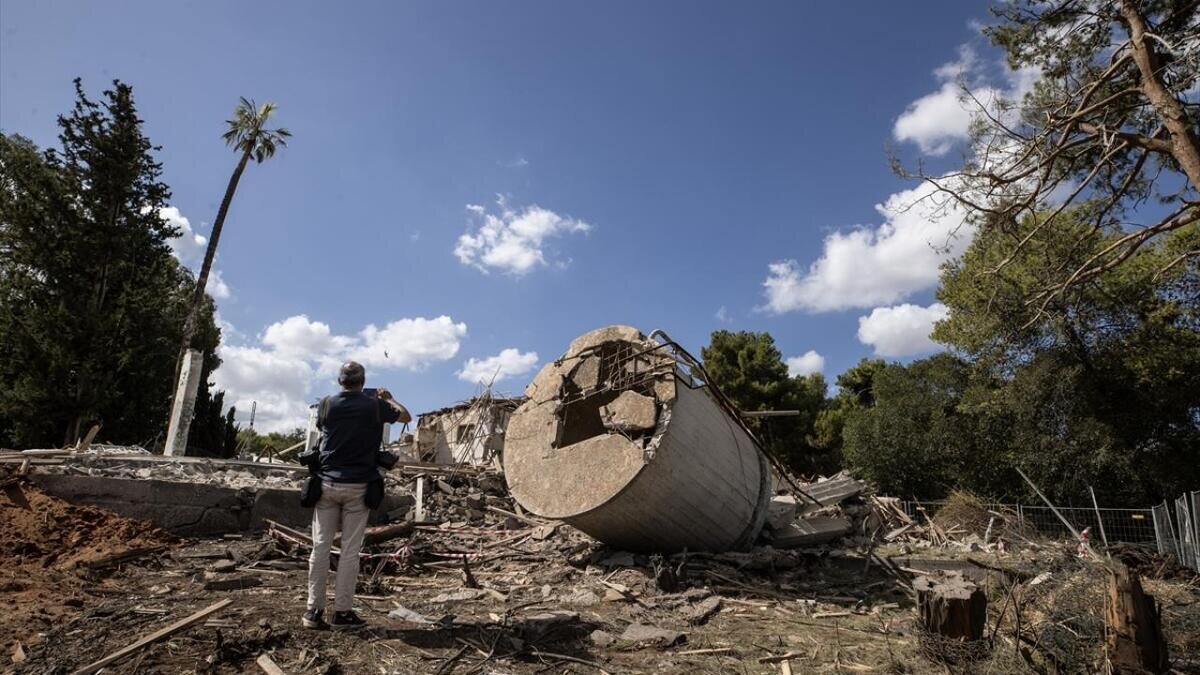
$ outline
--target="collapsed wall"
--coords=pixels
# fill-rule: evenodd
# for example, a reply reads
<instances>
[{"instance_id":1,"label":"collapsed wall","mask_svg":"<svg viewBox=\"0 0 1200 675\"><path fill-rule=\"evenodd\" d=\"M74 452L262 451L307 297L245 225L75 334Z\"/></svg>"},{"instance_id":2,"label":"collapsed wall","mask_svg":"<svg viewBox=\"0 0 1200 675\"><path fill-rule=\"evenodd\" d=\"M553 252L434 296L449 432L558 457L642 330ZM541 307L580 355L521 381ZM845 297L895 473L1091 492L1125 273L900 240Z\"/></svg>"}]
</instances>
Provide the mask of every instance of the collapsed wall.
<instances>
[{"instance_id":1,"label":"collapsed wall","mask_svg":"<svg viewBox=\"0 0 1200 675\"><path fill-rule=\"evenodd\" d=\"M507 427L504 457L505 477L514 499L526 509L541 516L563 520L599 540L622 549L647 552L720 551L749 547L761 529L773 489L768 459L728 405L692 372L690 357L671 342L660 343L627 326L609 326L579 336L560 359L545 366L525 390L528 400L515 411Z\"/></svg>"}]
</instances>

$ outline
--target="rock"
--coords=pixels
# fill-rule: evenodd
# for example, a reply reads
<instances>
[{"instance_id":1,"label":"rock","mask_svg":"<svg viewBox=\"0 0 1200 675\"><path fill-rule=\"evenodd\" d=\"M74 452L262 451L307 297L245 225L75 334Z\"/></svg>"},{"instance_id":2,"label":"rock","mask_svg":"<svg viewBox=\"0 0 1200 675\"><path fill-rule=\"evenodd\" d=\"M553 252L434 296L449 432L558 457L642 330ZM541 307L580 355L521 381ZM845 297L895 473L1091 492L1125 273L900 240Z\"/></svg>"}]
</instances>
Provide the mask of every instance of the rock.
<instances>
[{"instance_id":1,"label":"rock","mask_svg":"<svg viewBox=\"0 0 1200 675\"><path fill-rule=\"evenodd\" d=\"M766 518L766 525L773 530L781 530L797 519L797 502L795 497L791 495L777 495L770 500Z\"/></svg>"},{"instance_id":2,"label":"rock","mask_svg":"<svg viewBox=\"0 0 1200 675\"><path fill-rule=\"evenodd\" d=\"M219 573L227 573L236 570L237 566L237 562L233 560L225 559L217 561L208 567L209 571Z\"/></svg>"},{"instance_id":3,"label":"rock","mask_svg":"<svg viewBox=\"0 0 1200 675\"><path fill-rule=\"evenodd\" d=\"M705 623L721 609L721 599L716 596L712 596L693 605L685 614L688 623L695 625L702 625Z\"/></svg>"},{"instance_id":4,"label":"rock","mask_svg":"<svg viewBox=\"0 0 1200 675\"><path fill-rule=\"evenodd\" d=\"M599 604L601 601L600 597L594 592L587 589L578 589L572 594L563 598L563 601L567 604L585 606L593 606Z\"/></svg>"},{"instance_id":5,"label":"rock","mask_svg":"<svg viewBox=\"0 0 1200 675\"><path fill-rule=\"evenodd\" d=\"M597 629L590 634L590 639L593 645L601 648L610 646L616 641L616 637L605 631Z\"/></svg>"},{"instance_id":6,"label":"rock","mask_svg":"<svg viewBox=\"0 0 1200 675\"><path fill-rule=\"evenodd\" d=\"M612 588L606 590L603 597L603 601L608 602L623 602L628 600L626 595Z\"/></svg>"},{"instance_id":7,"label":"rock","mask_svg":"<svg viewBox=\"0 0 1200 675\"><path fill-rule=\"evenodd\" d=\"M429 602L436 603L440 603L461 602L475 600L490 594L484 589L479 589L465 588L454 591L439 594L431 598Z\"/></svg>"},{"instance_id":8,"label":"rock","mask_svg":"<svg viewBox=\"0 0 1200 675\"><path fill-rule=\"evenodd\" d=\"M412 623L421 624L432 624L433 621L421 614L401 606L398 606L387 614L389 617L398 619Z\"/></svg>"},{"instance_id":9,"label":"rock","mask_svg":"<svg viewBox=\"0 0 1200 675\"><path fill-rule=\"evenodd\" d=\"M517 626L523 638L529 640L536 640L545 635L554 628L579 622L579 615L576 611L556 610L531 615L523 618L517 622Z\"/></svg>"},{"instance_id":10,"label":"rock","mask_svg":"<svg viewBox=\"0 0 1200 675\"><path fill-rule=\"evenodd\" d=\"M661 648L671 647L686 640L686 635L681 632L664 629L644 624L634 623L629 625L621 635L620 640L631 645L650 646Z\"/></svg>"}]
</instances>

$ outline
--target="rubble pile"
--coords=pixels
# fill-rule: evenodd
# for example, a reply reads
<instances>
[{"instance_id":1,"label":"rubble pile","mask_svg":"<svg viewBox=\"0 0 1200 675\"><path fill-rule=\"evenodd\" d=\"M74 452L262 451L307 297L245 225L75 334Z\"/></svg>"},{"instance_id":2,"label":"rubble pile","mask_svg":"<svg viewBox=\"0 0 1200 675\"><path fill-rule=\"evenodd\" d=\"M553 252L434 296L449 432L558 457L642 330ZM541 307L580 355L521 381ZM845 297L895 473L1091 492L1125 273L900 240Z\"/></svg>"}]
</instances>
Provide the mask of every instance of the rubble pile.
<instances>
[{"instance_id":1,"label":"rubble pile","mask_svg":"<svg viewBox=\"0 0 1200 675\"><path fill-rule=\"evenodd\" d=\"M389 474L390 491L422 492L423 502L388 513L391 522L368 528L355 606L371 625L357 636L300 630L296 620L304 608L309 532L269 521L265 533L200 540L131 554L110 564L101 577L90 567L56 570L55 590L75 604L61 613L32 624L42 633L13 629L16 672L67 672L170 624L217 607L217 613L162 643L149 644L116 667L159 672L244 672L262 668L263 659L286 672L774 672L786 663L797 672L892 670L917 673L945 672L920 627L913 600L913 576L947 568L976 582L990 596L989 626L1000 626L993 645L969 670L981 673L1031 672L1059 662L1065 672L1092 670L1103 658L1102 628L1087 614L1103 588L1104 569L1096 559L1079 559L1071 542L1015 542L1007 552L960 558L956 543L934 544L933 536L957 542L959 527L932 513L933 525L909 520L896 501L872 494L870 486L845 474L796 485L791 495L776 495L758 544L744 551L647 554L608 546L566 523L533 516L512 501L496 471L449 466L437 471L406 467ZM1193 585L1170 579L1146 579L1146 588L1159 598L1175 664L1199 663L1200 596ZM37 597L30 606L48 606L49 599ZM928 558L910 555L918 547Z\"/></svg>"},{"instance_id":2,"label":"rubble pile","mask_svg":"<svg viewBox=\"0 0 1200 675\"><path fill-rule=\"evenodd\" d=\"M238 489L277 488L300 489L307 471L298 465L281 463L277 464L189 457L171 458L153 455L139 446L121 446L92 444L84 450L29 450L21 452L0 452L0 466L32 466L42 473L145 480L159 480L183 483L196 483Z\"/></svg>"}]
</instances>

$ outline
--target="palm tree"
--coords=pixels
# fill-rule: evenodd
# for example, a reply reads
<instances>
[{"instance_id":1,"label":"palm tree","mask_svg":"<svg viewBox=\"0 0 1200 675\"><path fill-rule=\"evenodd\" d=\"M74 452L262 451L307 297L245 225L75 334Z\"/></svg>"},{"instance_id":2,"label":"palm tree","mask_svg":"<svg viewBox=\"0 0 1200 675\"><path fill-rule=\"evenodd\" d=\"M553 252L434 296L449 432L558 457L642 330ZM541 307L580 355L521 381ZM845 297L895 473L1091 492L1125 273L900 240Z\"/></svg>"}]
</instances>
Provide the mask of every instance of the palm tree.
<instances>
[{"instance_id":1,"label":"palm tree","mask_svg":"<svg viewBox=\"0 0 1200 675\"><path fill-rule=\"evenodd\" d=\"M198 276L181 337L179 356L180 362L190 345L194 334L196 318L204 299L206 286L228 209L248 161L252 158L259 164L274 156L277 148L284 147L291 134L286 128L267 129L266 124L277 109L276 104L269 102L259 106L252 100L241 97L232 119L226 120L227 130L221 135L228 146L241 153L239 161L230 179L216 217Z\"/></svg>"}]
</instances>

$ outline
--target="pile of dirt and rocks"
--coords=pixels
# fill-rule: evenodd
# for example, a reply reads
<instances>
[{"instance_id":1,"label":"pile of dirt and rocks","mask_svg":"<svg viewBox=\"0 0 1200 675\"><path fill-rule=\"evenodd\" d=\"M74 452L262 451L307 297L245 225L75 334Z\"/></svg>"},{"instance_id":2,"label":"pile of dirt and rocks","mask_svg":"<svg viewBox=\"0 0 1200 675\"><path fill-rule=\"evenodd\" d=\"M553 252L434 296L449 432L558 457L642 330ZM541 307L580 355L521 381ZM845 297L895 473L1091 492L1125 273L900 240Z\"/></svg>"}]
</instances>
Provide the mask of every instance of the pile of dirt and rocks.
<instances>
[{"instance_id":1,"label":"pile of dirt and rocks","mask_svg":"<svg viewBox=\"0 0 1200 675\"><path fill-rule=\"evenodd\" d=\"M0 591L0 600L6 609L0 616L0 632L7 642L54 624L94 602L103 595L103 574L132 556L163 550L176 542L176 538L147 522L132 521L100 509L73 505L44 493L17 476L0 478Z\"/></svg>"},{"instance_id":2,"label":"pile of dirt and rocks","mask_svg":"<svg viewBox=\"0 0 1200 675\"><path fill-rule=\"evenodd\" d=\"M0 531L0 560L4 566L37 566L43 568L69 569L96 565L129 551L167 545L176 539L147 521L136 521L123 518L102 509L74 505L45 493L18 480L9 479L0 494L0 508L5 526Z\"/></svg>"}]
</instances>

